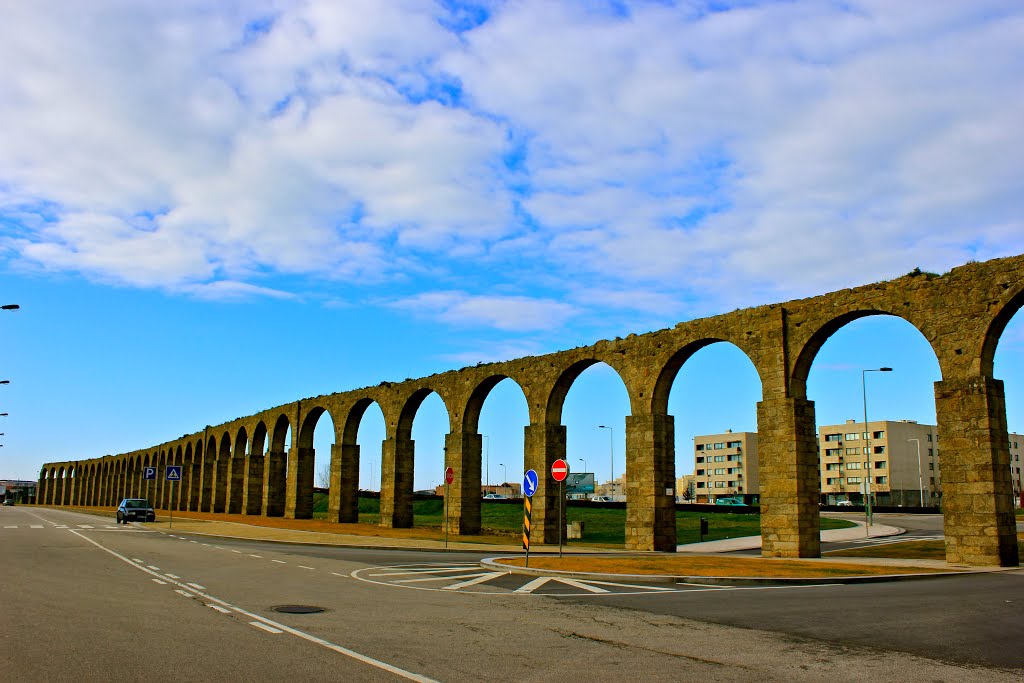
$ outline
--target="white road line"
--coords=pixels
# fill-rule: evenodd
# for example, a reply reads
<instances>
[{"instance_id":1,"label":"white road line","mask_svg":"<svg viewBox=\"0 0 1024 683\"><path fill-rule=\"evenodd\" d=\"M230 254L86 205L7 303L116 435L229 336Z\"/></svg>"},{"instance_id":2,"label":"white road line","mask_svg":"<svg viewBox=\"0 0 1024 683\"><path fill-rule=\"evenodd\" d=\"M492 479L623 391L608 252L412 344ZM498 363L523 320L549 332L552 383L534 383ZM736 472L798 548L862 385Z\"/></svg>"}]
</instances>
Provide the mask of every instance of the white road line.
<instances>
[{"instance_id":1,"label":"white road line","mask_svg":"<svg viewBox=\"0 0 1024 683\"><path fill-rule=\"evenodd\" d=\"M30 528L37 529L41 529L45 527L42 525L30 525Z\"/></svg>"},{"instance_id":2,"label":"white road line","mask_svg":"<svg viewBox=\"0 0 1024 683\"><path fill-rule=\"evenodd\" d=\"M440 683L434 679L405 670L349 649L250 612L207 594L201 594L201 597L273 628L278 628L284 632L321 646L335 652L382 670L387 671L403 678L421 683ZM143 572L152 573L147 569L137 564L132 563L129 559L72 529L72 533L95 546Z\"/></svg>"},{"instance_id":3,"label":"white road line","mask_svg":"<svg viewBox=\"0 0 1024 683\"><path fill-rule=\"evenodd\" d=\"M7 529L16 529L19 527L16 525L5 525L4 528Z\"/></svg>"},{"instance_id":4,"label":"white road line","mask_svg":"<svg viewBox=\"0 0 1024 683\"><path fill-rule=\"evenodd\" d=\"M66 525L55 525L55 528L60 529L67 529L70 528Z\"/></svg>"},{"instance_id":5,"label":"white road line","mask_svg":"<svg viewBox=\"0 0 1024 683\"><path fill-rule=\"evenodd\" d=\"M143 563L143 560L138 558L131 558L133 562L141 564Z\"/></svg>"},{"instance_id":6,"label":"white road line","mask_svg":"<svg viewBox=\"0 0 1024 683\"><path fill-rule=\"evenodd\" d=\"M249 556L255 558L262 559L262 556L254 554L250 554Z\"/></svg>"},{"instance_id":7,"label":"white road line","mask_svg":"<svg viewBox=\"0 0 1024 683\"><path fill-rule=\"evenodd\" d=\"M284 561L274 559L274 560L271 561L275 563L286 564L286 562Z\"/></svg>"},{"instance_id":8,"label":"white road line","mask_svg":"<svg viewBox=\"0 0 1024 683\"><path fill-rule=\"evenodd\" d=\"M443 587L443 590L457 590L482 583L496 577L505 576L505 572L487 572L482 574L476 575L476 577L469 580Z\"/></svg>"},{"instance_id":9,"label":"white road line","mask_svg":"<svg viewBox=\"0 0 1024 683\"><path fill-rule=\"evenodd\" d=\"M585 583L628 588L635 589L648 590L654 592L662 592L667 591L671 592L673 589L668 587L639 584L629 584L587 579Z\"/></svg>"},{"instance_id":10,"label":"white road line","mask_svg":"<svg viewBox=\"0 0 1024 683\"><path fill-rule=\"evenodd\" d=\"M347 576L342 574L340 574L333 572L329 572L333 575L343 578L347 578Z\"/></svg>"},{"instance_id":11,"label":"white road line","mask_svg":"<svg viewBox=\"0 0 1024 683\"><path fill-rule=\"evenodd\" d=\"M301 565L296 565L300 568L306 569L309 570L316 570L314 569L316 568L307 566Z\"/></svg>"},{"instance_id":12,"label":"white road line","mask_svg":"<svg viewBox=\"0 0 1024 683\"><path fill-rule=\"evenodd\" d=\"M79 528L84 529L92 529L95 527L91 525L80 524L79 527Z\"/></svg>"},{"instance_id":13,"label":"white road line","mask_svg":"<svg viewBox=\"0 0 1024 683\"><path fill-rule=\"evenodd\" d=\"M185 584L197 590L205 590L205 587L196 583L189 583Z\"/></svg>"},{"instance_id":14,"label":"white road line","mask_svg":"<svg viewBox=\"0 0 1024 683\"><path fill-rule=\"evenodd\" d=\"M253 622L249 622L252 626L273 634L280 634L284 632L278 629L256 621L251 621Z\"/></svg>"},{"instance_id":15,"label":"white road line","mask_svg":"<svg viewBox=\"0 0 1024 683\"><path fill-rule=\"evenodd\" d=\"M171 573L167 573L166 575L168 578L175 579L180 579L181 577L177 575Z\"/></svg>"},{"instance_id":16,"label":"white road line","mask_svg":"<svg viewBox=\"0 0 1024 683\"><path fill-rule=\"evenodd\" d=\"M147 568L153 571L160 571L160 568L152 565L147 565Z\"/></svg>"},{"instance_id":17,"label":"white road line","mask_svg":"<svg viewBox=\"0 0 1024 683\"><path fill-rule=\"evenodd\" d=\"M608 593L611 591L595 586L591 586L586 583L567 578L558 578L557 580L562 583L593 593Z\"/></svg>"},{"instance_id":18,"label":"white road line","mask_svg":"<svg viewBox=\"0 0 1024 683\"><path fill-rule=\"evenodd\" d=\"M190 598L195 597L194 594L188 591L181 589L176 589L175 592L186 597Z\"/></svg>"},{"instance_id":19,"label":"white road line","mask_svg":"<svg viewBox=\"0 0 1024 683\"><path fill-rule=\"evenodd\" d=\"M425 569L407 570L391 572L386 572L367 575L373 578L412 575L416 575L440 573L446 573L475 571L479 569L479 565L462 565L458 566L454 566L437 569Z\"/></svg>"},{"instance_id":20,"label":"white road line","mask_svg":"<svg viewBox=\"0 0 1024 683\"><path fill-rule=\"evenodd\" d=\"M167 582L164 581L159 579L153 578L152 581L160 585L167 585Z\"/></svg>"},{"instance_id":21,"label":"white road line","mask_svg":"<svg viewBox=\"0 0 1024 683\"><path fill-rule=\"evenodd\" d=\"M397 585L404 584L422 583L427 582L445 581L458 578L462 578L462 576L431 576L433 577L428 577L413 579L406 579L392 582Z\"/></svg>"},{"instance_id":22,"label":"white road line","mask_svg":"<svg viewBox=\"0 0 1024 683\"><path fill-rule=\"evenodd\" d=\"M190 540L191 543L198 543L198 541L194 540Z\"/></svg>"},{"instance_id":23,"label":"white road line","mask_svg":"<svg viewBox=\"0 0 1024 683\"><path fill-rule=\"evenodd\" d=\"M516 590L515 593L531 593L535 590L541 587L552 579L549 577L539 577Z\"/></svg>"},{"instance_id":24,"label":"white road line","mask_svg":"<svg viewBox=\"0 0 1024 683\"><path fill-rule=\"evenodd\" d=\"M233 549L230 551L237 554L242 554L241 551L240 551ZM219 548L222 549L224 548Z\"/></svg>"},{"instance_id":25,"label":"white road line","mask_svg":"<svg viewBox=\"0 0 1024 683\"><path fill-rule=\"evenodd\" d=\"M224 614L230 614L231 610L227 609L215 604L207 604L207 606L215 610Z\"/></svg>"}]
</instances>

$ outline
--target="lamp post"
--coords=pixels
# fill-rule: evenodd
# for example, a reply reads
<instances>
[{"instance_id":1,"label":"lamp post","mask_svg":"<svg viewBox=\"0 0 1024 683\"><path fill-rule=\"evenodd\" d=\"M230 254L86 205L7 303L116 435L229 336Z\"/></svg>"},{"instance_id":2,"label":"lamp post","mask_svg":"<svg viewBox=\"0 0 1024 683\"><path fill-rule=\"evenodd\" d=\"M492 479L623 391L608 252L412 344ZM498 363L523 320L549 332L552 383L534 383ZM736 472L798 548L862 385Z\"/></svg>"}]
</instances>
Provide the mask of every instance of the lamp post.
<instances>
[{"instance_id":1,"label":"lamp post","mask_svg":"<svg viewBox=\"0 0 1024 683\"><path fill-rule=\"evenodd\" d=\"M864 416L865 458L865 518L866 524L865 531L865 535L869 536L869 530L872 520L871 479L871 458L867 411L866 376L866 372L892 372L892 367L883 367L876 369L866 369L862 370L862 389Z\"/></svg>"},{"instance_id":2,"label":"lamp post","mask_svg":"<svg viewBox=\"0 0 1024 683\"><path fill-rule=\"evenodd\" d=\"M17 304L7 304L9 305L4 305L0 306L0 309L5 310L17 310L21 307Z\"/></svg>"},{"instance_id":3,"label":"lamp post","mask_svg":"<svg viewBox=\"0 0 1024 683\"><path fill-rule=\"evenodd\" d=\"M916 443L919 475L919 503L921 507L924 507L923 477L922 470L920 446L920 440L917 438L910 438L908 442L912 441Z\"/></svg>"},{"instance_id":4,"label":"lamp post","mask_svg":"<svg viewBox=\"0 0 1024 683\"><path fill-rule=\"evenodd\" d=\"M582 458L578 458L579 461L583 462L583 468L582 472L586 474L587 470L586 460Z\"/></svg>"},{"instance_id":5,"label":"lamp post","mask_svg":"<svg viewBox=\"0 0 1024 683\"><path fill-rule=\"evenodd\" d=\"M489 472L489 435L483 435L482 438L486 440L485 442L486 464L486 486L490 487Z\"/></svg>"},{"instance_id":6,"label":"lamp post","mask_svg":"<svg viewBox=\"0 0 1024 683\"><path fill-rule=\"evenodd\" d=\"M609 431L610 466L609 485L610 490L614 480L614 467L613 444L613 428L609 426L599 425L598 428L610 430Z\"/></svg>"},{"instance_id":7,"label":"lamp post","mask_svg":"<svg viewBox=\"0 0 1024 683\"><path fill-rule=\"evenodd\" d=\"M503 485L508 483L507 472L507 468L505 464L501 463L497 464L503 468L503 479L504 477Z\"/></svg>"}]
</instances>

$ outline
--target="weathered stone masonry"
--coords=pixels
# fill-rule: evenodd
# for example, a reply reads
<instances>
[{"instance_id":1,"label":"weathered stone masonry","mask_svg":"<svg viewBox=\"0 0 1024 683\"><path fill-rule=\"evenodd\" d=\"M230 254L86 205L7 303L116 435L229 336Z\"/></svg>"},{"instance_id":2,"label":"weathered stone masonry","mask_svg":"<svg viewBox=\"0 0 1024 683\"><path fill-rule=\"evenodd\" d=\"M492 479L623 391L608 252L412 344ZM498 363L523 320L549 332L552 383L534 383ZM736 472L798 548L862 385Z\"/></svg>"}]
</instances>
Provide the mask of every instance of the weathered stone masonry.
<instances>
[{"instance_id":1,"label":"weathered stone masonry","mask_svg":"<svg viewBox=\"0 0 1024 683\"><path fill-rule=\"evenodd\" d=\"M304 399L206 429L164 444L121 455L45 464L39 477L40 502L56 505L113 505L124 495L148 495L162 508L305 518L311 517L313 480L313 430L322 413L329 413L335 425L335 443L331 452L329 518L342 523L357 520L358 425L369 404L376 402L384 414L387 432L381 467L381 526L411 526L415 443L411 438L413 418L425 397L435 391L445 403L450 420L445 463L456 471L450 491L451 532L466 535L480 533L481 438L477 424L485 398L497 383L509 377L521 387L530 409L524 444L526 467L547 474L554 459L566 456L566 431L560 420L565 396L580 372L601 361L618 371L630 398L631 414L626 418L627 548L670 552L675 549L674 482L674 418L667 413L669 391L680 368L698 349L721 340L736 345L749 356L762 381L762 399L757 406L761 491L763 556L812 557L819 556L818 475L814 404L806 398L806 380L816 354L827 339L847 323L864 316L886 314L906 319L926 337L937 358L943 379L934 385L942 462L947 560L980 566L1018 564L1003 383L992 375L994 351L1009 320L1024 303L1024 255L962 266L942 276L916 272L894 280L795 301L758 307L683 323L668 329L547 355L471 367L422 378ZM557 488L542 475L533 510L535 540L551 544L558 538ZM141 480L143 466L183 465L183 482L174 486ZM295 434L287 452L284 439L290 426Z\"/></svg>"}]
</instances>

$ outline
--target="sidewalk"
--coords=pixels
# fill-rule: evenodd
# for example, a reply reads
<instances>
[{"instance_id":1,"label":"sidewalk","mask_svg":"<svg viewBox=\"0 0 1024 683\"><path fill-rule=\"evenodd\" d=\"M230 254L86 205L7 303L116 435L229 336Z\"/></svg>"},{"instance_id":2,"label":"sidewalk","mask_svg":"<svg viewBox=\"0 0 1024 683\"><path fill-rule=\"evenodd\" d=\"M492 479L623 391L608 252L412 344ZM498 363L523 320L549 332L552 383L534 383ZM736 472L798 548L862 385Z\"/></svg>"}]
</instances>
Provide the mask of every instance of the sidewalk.
<instances>
[{"instance_id":1,"label":"sidewalk","mask_svg":"<svg viewBox=\"0 0 1024 683\"><path fill-rule=\"evenodd\" d=\"M822 542L835 542L853 540L857 539L893 536L905 533L905 529L891 526L876 524L871 525L866 535L865 526L861 521L849 520L859 526L841 529L821 530L820 535ZM761 536L749 536L736 538L702 542L677 546L677 552L686 553L723 553L761 548Z\"/></svg>"}]
</instances>

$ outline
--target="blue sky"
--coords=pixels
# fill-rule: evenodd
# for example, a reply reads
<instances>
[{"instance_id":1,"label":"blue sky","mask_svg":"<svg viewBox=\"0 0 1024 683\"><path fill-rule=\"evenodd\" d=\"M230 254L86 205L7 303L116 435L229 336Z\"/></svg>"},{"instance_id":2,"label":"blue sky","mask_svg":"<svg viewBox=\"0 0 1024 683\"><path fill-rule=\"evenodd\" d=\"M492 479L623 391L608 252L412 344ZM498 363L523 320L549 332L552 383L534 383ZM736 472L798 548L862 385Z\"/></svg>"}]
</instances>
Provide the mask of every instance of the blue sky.
<instances>
[{"instance_id":1,"label":"blue sky","mask_svg":"<svg viewBox=\"0 0 1024 683\"><path fill-rule=\"evenodd\" d=\"M939 273L963 262L1024 253L1024 9L1016 2L382 2L95 2L71 12L66 2L8 3L0 13L0 298L23 309L0 315L0 403L0 478L35 478L42 463L145 448L235 417L296 399L667 327L684 320L896 277L917 267ZM935 361L919 332L898 320L870 319L851 324L824 346L808 385L822 423L861 417L860 369L890 364L897 372L870 378L871 416L934 422ZM679 473L692 471L691 437L699 433L753 430L760 387L750 363L734 348L716 344L685 365L673 389ZM570 464L608 477L610 444L617 474L623 470L625 391L610 369L587 370L567 397ZM491 481L521 478L525 401L508 381L485 405L480 431L487 435ZM417 489L440 482L445 407L433 396L415 420ZM997 375L1006 381L1010 429L1024 430L1024 324L1015 319L998 348ZM378 476L382 419L371 411L361 428L363 486ZM318 451L330 444L326 419L318 428Z\"/></svg>"}]
</instances>

